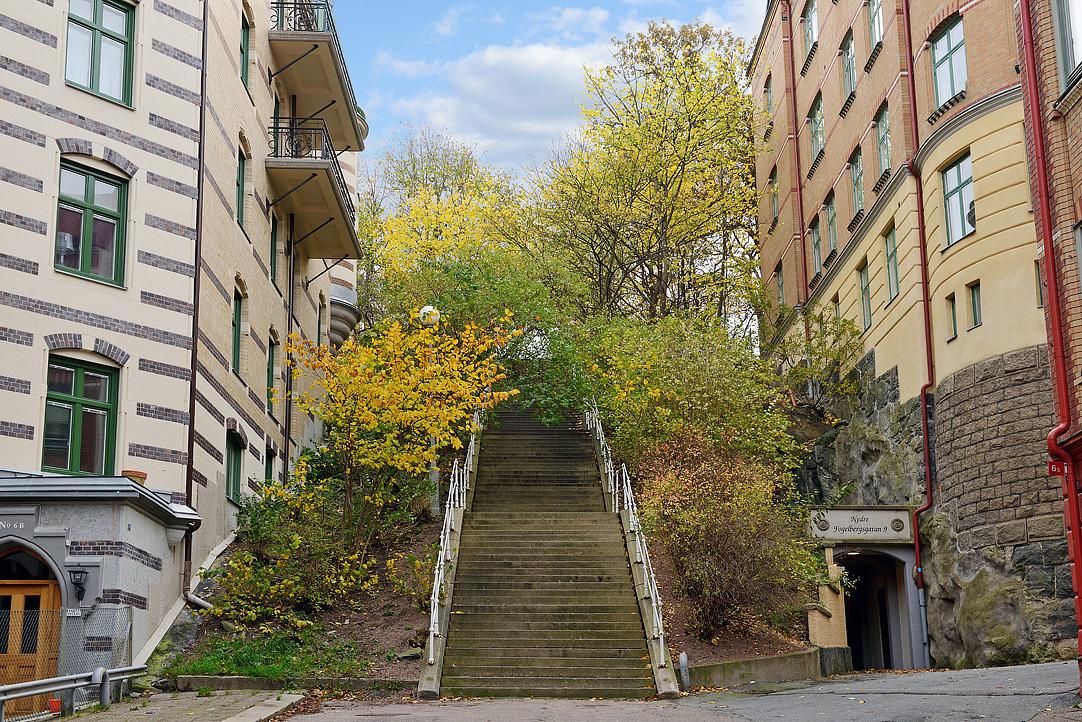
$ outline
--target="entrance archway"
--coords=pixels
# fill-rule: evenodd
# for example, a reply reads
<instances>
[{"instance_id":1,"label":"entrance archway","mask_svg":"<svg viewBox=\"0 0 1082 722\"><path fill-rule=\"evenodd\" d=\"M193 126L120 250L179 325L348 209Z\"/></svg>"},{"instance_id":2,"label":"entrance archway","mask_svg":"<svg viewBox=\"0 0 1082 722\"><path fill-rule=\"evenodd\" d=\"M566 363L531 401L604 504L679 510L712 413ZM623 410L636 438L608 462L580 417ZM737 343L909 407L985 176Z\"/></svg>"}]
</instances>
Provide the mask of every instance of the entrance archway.
<instances>
[{"instance_id":1,"label":"entrance archway","mask_svg":"<svg viewBox=\"0 0 1082 722\"><path fill-rule=\"evenodd\" d=\"M908 647L908 613L903 563L894 557L868 550L853 549L837 555L834 561L844 567L854 586L846 597L846 630L855 670L908 668L913 666Z\"/></svg>"},{"instance_id":2,"label":"entrance archway","mask_svg":"<svg viewBox=\"0 0 1082 722\"><path fill-rule=\"evenodd\" d=\"M0 549L0 678L6 683L14 683L51 677L57 675L58 665L62 601L60 586L48 563L35 553L20 545L9 545ZM29 714L47 711L47 698L43 696L13 701L6 706L5 712L9 714Z\"/></svg>"}]
</instances>

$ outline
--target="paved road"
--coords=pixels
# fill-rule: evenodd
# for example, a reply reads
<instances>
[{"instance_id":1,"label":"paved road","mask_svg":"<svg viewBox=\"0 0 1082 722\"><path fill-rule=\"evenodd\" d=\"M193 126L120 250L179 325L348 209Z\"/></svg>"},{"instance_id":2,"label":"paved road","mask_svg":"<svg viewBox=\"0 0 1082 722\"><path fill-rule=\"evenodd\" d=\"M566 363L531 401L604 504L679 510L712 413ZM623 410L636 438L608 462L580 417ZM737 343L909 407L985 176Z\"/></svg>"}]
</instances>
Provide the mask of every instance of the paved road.
<instances>
[{"instance_id":1,"label":"paved road","mask_svg":"<svg viewBox=\"0 0 1082 722\"><path fill-rule=\"evenodd\" d=\"M1072 709L1077 699L1078 674L1075 662L1005 668L904 674L857 675L813 684L777 685L768 694L743 692L699 694L668 702L615 702L551 700L479 700L413 704L371 705L343 702L328 703L321 714L294 717L291 722L358 722L362 720L387 720L409 722L528 722L587 720L591 722L681 722L701 719L716 722L744 722L748 720L786 720L844 722L906 722L986 720L990 722L1024 722L1039 716L1038 722L1082 721L1082 710Z\"/></svg>"},{"instance_id":2,"label":"paved road","mask_svg":"<svg viewBox=\"0 0 1082 722\"><path fill-rule=\"evenodd\" d=\"M137 698L113 704L108 710L81 714L90 722L222 722L251 710L263 709L266 715L252 713L255 719L263 719L282 707L280 696L276 692L260 691L242 691L226 692L220 691L201 698L197 693L163 693L144 698Z\"/></svg>"}]
</instances>

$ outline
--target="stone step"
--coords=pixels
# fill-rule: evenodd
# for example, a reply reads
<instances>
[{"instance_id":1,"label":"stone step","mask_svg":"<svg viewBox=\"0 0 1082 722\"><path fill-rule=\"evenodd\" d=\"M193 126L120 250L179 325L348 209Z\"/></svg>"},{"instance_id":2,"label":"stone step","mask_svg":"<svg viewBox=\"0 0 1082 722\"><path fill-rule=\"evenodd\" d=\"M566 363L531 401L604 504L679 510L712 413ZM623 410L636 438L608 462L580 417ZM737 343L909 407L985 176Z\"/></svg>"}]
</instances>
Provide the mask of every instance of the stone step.
<instances>
[{"instance_id":1,"label":"stone step","mask_svg":"<svg viewBox=\"0 0 1082 722\"><path fill-rule=\"evenodd\" d=\"M538 579L547 577L576 576L601 577L629 577L631 572L629 564L625 561L593 562L562 562L558 564L549 564L534 562L460 560L458 570L462 580L466 581L471 577L479 579L496 575L515 576L519 578Z\"/></svg>"},{"instance_id":2,"label":"stone step","mask_svg":"<svg viewBox=\"0 0 1082 722\"><path fill-rule=\"evenodd\" d=\"M577 660L618 660L649 661L649 652L643 644L626 648L611 648L555 646L548 647L528 646L523 642L518 646L480 646L470 647L456 646L452 639L448 644L447 659L461 659L486 660L492 663L514 664L527 660L540 665L550 660L560 659Z\"/></svg>"},{"instance_id":3,"label":"stone step","mask_svg":"<svg viewBox=\"0 0 1082 722\"><path fill-rule=\"evenodd\" d=\"M644 629L638 612L623 612L604 615L600 614L579 615L565 614L548 619L535 612L502 612L496 613L468 612L457 610L452 621L454 633L484 638L491 633L505 632L510 633L549 635L553 632L562 631L585 633L599 636L605 632L617 631L644 635Z\"/></svg>"},{"instance_id":4,"label":"stone step","mask_svg":"<svg viewBox=\"0 0 1082 722\"><path fill-rule=\"evenodd\" d=\"M599 581L595 578L576 582L558 581L541 581L531 578L523 578L512 581L479 581L464 573L455 583L455 595L457 600L459 593L474 591L483 591L495 595L519 592L536 591L555 594L570 593L586 590L599 594L603 594L617 591L624 592L628 591L626 578L614 579L610 581Z\"/></svg>"},{"instance_id":5,"label":"stone step","mask_svg":"<svg viewBox=\"0 0 1082 722\"><path fill-rule=\"evenodd\" d=\"M613 663L601 663L603 660L572 660L542 659L540 664L528 664L523 660L507 666L479 663L483 660L462 659L444 663L443 673L445 679L480 677L490 678L497 677L558 677L562 679L582 679L611 680L644 679L648 674L652 677L649 664L631 664L626 660L612 660Z\"/></svg>"},{"instance_id":6,"label":"stone step","mask_svg":"<svg viewBox=\"0 0 1082 722\"><path fill-rule=\"evenodd\" d=\"M558 574L527 574L520 572L497 572L483 573L476 570L464 571L460 569L456 578L455 589L461 584L465 587L472 585L478 586L529 583L541 585L568 584L630 584L630 569L624 569L616 573L586 573L581 571Z\"/></svg>"},{"instance_id":7,"label":"stone step","mask_svg":"<svg viewBox=\"0 0 1082 722\"><path fill-rule=\"evenodd\" d=\"M454 677L444 685L446 692L458 696L482 696L499 691L509 693L513 696L544 696L549 691L554 696L574 696L577 691L588 697L624 696L651 696L656 693L652 677L607 680L601 681L589 678L565 678L556 676L546 677L529 675L516 676Z\"/></svg>"},{"instance_id":8,"label":"stone step","mask_svg":"<svg viewBox=\"0 0 1082 722\"><path fill-rule=\"evenodd\" d=\"M640 623L639 630L603 630L596 632L577 630L555 629L547 630L544 636L535 635L523 636L519 631L505 632L493 630L491 635L477 634L464 630L453 629L448 642L448 649L466 648L535 649L543 650L566 649L571 653L577 650L632 650L646 651L645 637Z\"/></svg>"}]
</instances>

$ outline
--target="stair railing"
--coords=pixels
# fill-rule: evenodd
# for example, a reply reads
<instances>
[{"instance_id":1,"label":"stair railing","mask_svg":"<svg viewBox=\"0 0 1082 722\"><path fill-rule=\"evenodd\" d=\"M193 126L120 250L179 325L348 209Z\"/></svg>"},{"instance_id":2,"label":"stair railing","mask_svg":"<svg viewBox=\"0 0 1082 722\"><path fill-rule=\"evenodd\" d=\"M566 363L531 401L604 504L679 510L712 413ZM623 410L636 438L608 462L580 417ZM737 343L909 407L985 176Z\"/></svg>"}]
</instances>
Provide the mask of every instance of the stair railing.
<instances>
[{"instance_id":1,"label":"stair railing","mask_svg":"<svg viewBox=\"0 0 1082 722\"><path fill-rule=\"evenodd\" d=\"M611 450L607 443L599 411L593 402L585 413L585 426L592 434L603 475L604 490L610 502L610 510L626 518L627 532L634 542L635 552L634 563L641 567L643 576L643 600L651 601L648 619L652 628L648 631L658 646L657 666L664 669L667 665L668 651L665 639L662 612L663 603L658 590L656 579L642 527L629 473L625 464L616 467Z\"/></svg>"},{"instance_id":2,"label":"stair railing","mask_svg":"<svg viewBox=\"0 0 1082 722\"><path fill-rule=\"evenodd\" d=\"M435 640L444 636L445 632L441 624L441 609L447 601L447 590L448 572L455 562L454 533L462 530L455 528L455 509L465 509L471 483L476 473L477 449L477 435L483 427L484 413L479 411L474 413L472 420L473 431L470 436L465 459L462 463L457 457L453 463L443 525L440 537L440 548L436 563L430 603L430 619L428 643L428 665L435 665Z\"/></svg>"}]
</instances>

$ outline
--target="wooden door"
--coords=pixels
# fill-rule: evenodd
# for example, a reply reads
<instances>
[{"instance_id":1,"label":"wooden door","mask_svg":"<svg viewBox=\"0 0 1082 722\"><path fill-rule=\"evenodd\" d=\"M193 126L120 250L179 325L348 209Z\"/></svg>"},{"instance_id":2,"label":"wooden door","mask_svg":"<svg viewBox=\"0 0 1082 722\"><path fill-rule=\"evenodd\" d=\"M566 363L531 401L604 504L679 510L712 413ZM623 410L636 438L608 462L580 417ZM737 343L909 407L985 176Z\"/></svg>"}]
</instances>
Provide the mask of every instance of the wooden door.
<instances>
[{"instance_id":1,"label":"wooden door","mask_svg":"<svg viewBox=\"0 0 1082 722\"><path fill-rule=\"evenodd\" d=\"M7 684L36 680L56 676L58 667L61 603L59 585L54 581L0 581L0 682ZM28 714L47 711L49 696L43 695L9 702L5 707L6 714Z\"/></svg>"}]
</instances>

